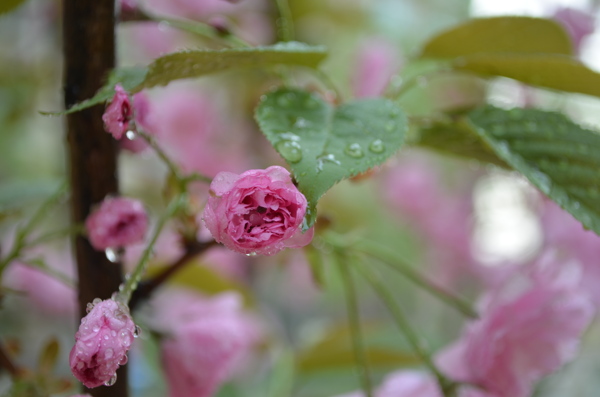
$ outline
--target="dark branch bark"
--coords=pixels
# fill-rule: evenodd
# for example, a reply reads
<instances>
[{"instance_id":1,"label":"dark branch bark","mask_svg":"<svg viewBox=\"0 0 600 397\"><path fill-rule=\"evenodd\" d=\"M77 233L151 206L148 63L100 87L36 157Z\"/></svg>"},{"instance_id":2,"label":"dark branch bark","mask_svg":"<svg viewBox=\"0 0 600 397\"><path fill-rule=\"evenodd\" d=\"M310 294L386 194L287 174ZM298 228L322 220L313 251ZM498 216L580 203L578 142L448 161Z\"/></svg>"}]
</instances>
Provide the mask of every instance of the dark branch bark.
<instances>
[{"instance_id":1,"label":"dark branch bark","mask_svg":"<svg viewBox=\"0 0 600 397\"><path fill-rule=\"evenodd\" d=\"M90 97L97 91L108 71L114 67L115 58L114 15L114 0L63 0L63 40L65 60L64 67L64 97L66 107ZM96 106L67 116L67 135L70 166L72 221L77 224L84 221L93 205L103 200L107 194L115 194L119 191L116 173L116 146L111 136L104 131L102 120L103 106ZM109 298L121 282L122 275L120 266L108 261L102 252L95 251L84 237L75 237L74 246L79 278L79 304L81 317L85 315L86 304L97 297L104 299ZM119 380L113 387L101 387L86 391L95 397L127 397L127 384L126 367L121 367L118 373Z\"/></svg>"}]
</instances>

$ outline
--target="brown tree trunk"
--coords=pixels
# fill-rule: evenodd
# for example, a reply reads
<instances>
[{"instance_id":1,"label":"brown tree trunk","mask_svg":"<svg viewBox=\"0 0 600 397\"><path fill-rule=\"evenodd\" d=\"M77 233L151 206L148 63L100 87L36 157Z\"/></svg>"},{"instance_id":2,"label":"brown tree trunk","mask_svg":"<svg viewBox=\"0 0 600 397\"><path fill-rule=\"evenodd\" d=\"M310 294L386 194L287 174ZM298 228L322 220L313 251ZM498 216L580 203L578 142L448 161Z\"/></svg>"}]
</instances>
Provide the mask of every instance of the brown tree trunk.
<instances>
[{"instance_id":1,"label":"brown tree trunk","mask_svg":"<svg viewBox=\"0 0 600 397\"><path fill-rule=\"evenodd\" d=\"M64 99L67 108L78 102L91 97L102 84L107 72L114 67L115 57L115 36L114 0L64 0L63 5L64 86ZM104 106L100 105L67 116L67 136L70 167L72 222L81 224L86 218L93 206L103 200L106 195L118 193L118 184L116 170L116 145L111 135L105 132L101 118ZM98 297L104 299L109 298L122 281L122 274L120 265L109 262L103 252L95 251L85 237L77 237L74 242L79 281L79 305L81 317L86 314L85 308L87 303ZM102 386L88 391L93 397L128 397L126 367L120 367L117 383L111 387Z\"/></svg>"}]
</instances>

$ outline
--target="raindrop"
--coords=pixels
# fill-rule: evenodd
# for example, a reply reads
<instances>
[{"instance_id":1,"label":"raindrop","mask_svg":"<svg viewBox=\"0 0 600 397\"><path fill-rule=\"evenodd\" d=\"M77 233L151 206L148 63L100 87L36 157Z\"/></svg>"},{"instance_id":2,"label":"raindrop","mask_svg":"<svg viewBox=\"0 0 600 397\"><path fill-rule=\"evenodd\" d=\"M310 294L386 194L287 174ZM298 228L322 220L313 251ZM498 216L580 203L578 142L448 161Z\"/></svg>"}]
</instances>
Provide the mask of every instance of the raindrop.
<instances>
[{"instance_id":1,"label":"raindrop","mask_svg":"<svg viewBox=\"0 0 600 397\"><path fill-rule=\"evenodd\" d=\"M109 348L107 349L106 349L104 354L105 358L105 359L109 359L113 357L114 353L113 349Z\"/></svg>"},{"instance_id":2,"label":"raindrop","mask_svg":"<svg viewBox=\"0 0 600 397\"><path fill-rule=\"evenodd\" d=\"M125 355L120 359L119 364L120 365L125 365L128 361L128 357L129 356Z\"/></svg>"},{"instance_id":3,"label":"raindrop","mask_svg":"<svg viewBox=\"0 0 600 397\"><path fill-rule=\"evenodd\" d=\"M98 298L94 298L92 302L93 305L96 305L102 302L102 299L97 297Z\"/></svg>"},{"instance_id":4,"label":"raindrop","mask_svg":"<svg viewBox=\"0 0 600 397\"><path fill-rule=\"evenodd\" d=\"M386 132L391 132L395 130L396 124L392 121L388 121L384 127Z\"/></svg>"},{"instance_id":5,"label":"raindrop","mask_svg":"<svg viewBox=\"0 0 600 397\"><path fill-rule=\"evenodd\" d=\"M126 330L122 330L120 334L120 339L121 339L124 346L127 347L131 345L131 338L130 333Z\"/></svg>"},{"instance_id":6,"label":"raindrop","mask_svg":"<svg viewBox=\"0 0 600 397\"><path fill-rule=\"evenodd\" d=\"M369 146L369 150L375 153L381 153L385 150L385 146L382 140L378 139L377 139L372 142L371 142Z\"/></svg>"},{"instance_id":7,"label":"raindrop","mask_svg":"<svg viewBox=\"0 0 600 397\"><path fill-rule=\"evenodd\" d=\"M142 331L141 327L137 325L136 324L135 329L133 334L134 338L138 338L141 335Z\"/></svg>"},{"instance_id":8,"label":"raindrop","mask_svg":"<svg viewBox=\"0 0 600 397\"><path fill-rule=\"evenodd\" d=\"M296 96L292 93L287 93L282 95L277 98L277 104L282 107L289 107L292 103L292 101L295 97Z\"/></svg>"},{"instance_id":9,"label":"raindrop","mask_svg":"<svg viewBox=\"0 0 600 397\"><path fill-rule=\"evenodd\" d=\"M99 332L100 328L98 325L94 325L92 329L92 330L94 333Z\"/></svg>"},{"instance_id":10,"label":"raindrop","mask_svg":"<svg viewBox=\"0 0 600 397\"><path fill-rule=\"evenodd\" d=\"M86 313L91 313L89 312L93 309L94 305L93 303L87 303L86 308Z\"/></svg>"},{"instance_id":11,"label":"raindrop","mask_svg":"<svg viewBox=\"0 0 600 397\"><path fill-rule=\"evenodd\" d=\"M110 262L115 263L119 262L124 254L124 250L122 247L116 248L112 248L110 247L105 250L106 259L107 258Z\"/></svg>"},{"instance_id":12,"label":"raindrop","mask_svg":"<svg viewBox=\"0 0 600 397\"><path fill-rule=\"evenodd\" d=\"M299 117L295 120L294 127L302 129L302 128L306 128L310 126L311 123L307 120L305 118Z\"/></svg>"},{"instance_id":13,"label":"raindrop","mask_svg":"<svg viewBox=\"0 0 600 397\"><path fill-rule=\"evenodd\" d=\"M136 131L128 130L125 135L126 135L126 138L130 140L134 140L137 136L138 135L134 132Z\"/></svg>"},{"instance_id":14,"label":"raindrop","mask_svg":"<svg viewBox=\"0 0 600 397\"><path fill-rule=\"evenodd\" d=\"M574 209L577 210L579 209L581 205L578 201L574 201L573 204L572 203Z\"/></svg>"},{"instance_id":15,"label":"raindrop","mask_svg":"<svg viewBox=\"0 0 600 397\"><path fill-rule=\"evenodd\" d=\"M115 373L109 380L104 383L105 386L112 386L116 383L117 379L117 375Z\"/></svg>"},{"instance_id":16,"label":"raindrop","mask_svg":"<svg viewBox=\"0 0 600 397\"><path fill-rule=\"evenodd\" d=\"M297 135L291 132L284 132L279 134L279 137L284 140L296 141L300 141L300 137Z\"/></svg>"},{"instance_id":17,"label":"raindrop","mask_svg":"<svg viewBox=\"0 0 600 397\"><path fill-rule=\"evenodd\" d=\"M246 256L251 257L255 256L258 254L255 252L250 252L252 253L247 253Z\"/></svg>"},{"instance_id":18,"label":"raindrop","mask_svg":"<svg viewBox=\"0 0 600 397\"><path fill-rule=\"evenodd\" d=\"M317 158L317 165L316 169L317 173L320 173L323 169L324 164L327 163L332 163L337 165L341 165L341 162L337 160L333 154L325 154L327 155L322 155Z\"/></svg>"},{"instance_id":19,"label":"raindrop","mask_svg":"<svg viewBox=\"0 0 600 397\"><path fill-rule=\"evenodd\" d=\"M349 156L355 158L361 158L365 155L364 154L362 147L357 143L352 143L348 145L347 145L345 149L345 153Z\"/></svg>"},{"instance_id":20,"label":"raindrop","mask_svg":"<svg viewBox=\"0 0 600 397\"><path fill-rule=\"evenodd\" d=\"M276 143L276 149L284 159L291 163L296 163L302 160L303 154L302 156L302 151L300 145L294 141L284 140Z\"/></svg>"}]
</instances>

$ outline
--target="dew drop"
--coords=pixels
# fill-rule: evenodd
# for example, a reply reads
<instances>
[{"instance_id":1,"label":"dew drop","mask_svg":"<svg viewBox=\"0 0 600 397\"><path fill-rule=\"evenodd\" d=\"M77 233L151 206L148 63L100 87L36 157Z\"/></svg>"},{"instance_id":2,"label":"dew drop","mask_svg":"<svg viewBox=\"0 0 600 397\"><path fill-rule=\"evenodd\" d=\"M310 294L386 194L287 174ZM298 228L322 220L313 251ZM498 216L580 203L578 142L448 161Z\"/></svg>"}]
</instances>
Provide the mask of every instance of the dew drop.
<instances>
[{"instance_id":1,"label":"dew drop","mask_svg":"<svg viewBox=\"0 0 600 397\"><path fill-rule=\"evenodd\" d=\"M323 167L325 163L330 163L338 165L341 165L341 162L335 158L336 157L332 154L325 154L327 155L322 155L318 157L317 158L317 163L316 172L319 173L323 170Z\"/></svg>"},{"instance_id":2,"label":"dew drop","mask_svg":"<svg viewBox=\"0 0 600 397\"><path fill-rule=\"evenodd\" d=\"M122 330L120 334L120 338L122 342L125 347L129 347L131 344L131 338L130 333L126 330Z\"/></svg>"},{"instance_id":3,"label":"dew drop","mask_svg":"<svg viewBox=\"0 0 600 397\"><path fill-rule=\"evenodd\" d=\"M345 153L349 156L355 158L361 158L364 156L364 152L360 144L356 143L352 143L348 145L347 145L345 149Z\"/></svg>"},{"instance_id":4,"label":"dew drop","mask_svg":"<svg viewBox=\"0 0 600 397\"><path fill-rule=\"evenodd\" d=\"M92 329L92 330L94 333L99 332L100 328L98 325L94 325Z\"/></svg>"},{"instance_id":5,"label":"dew drop","mask_svg":"<svg viewBox=\"0 0 600 397\"><path fill-rule=\"evenodd\" d=\"M137 136L138 135L134 132L136 131L128 130L125 135L128 140L134 140Z\"/></svg>"},{"instance_id":6,"label":"dew drop","mask_svg":"<svg viewBox=\"0 0 600 397\"><path fill-rule=\"evenodd\" d=\"M395 130L396 125L393 121L389 121L385 124L385 128L384 126L386 132L391 132Z\"/></svg>"},{"instance_id":7,"label":"dew drop","mask_svg":"<svg viewBox=\"0 0 600 397\"><path fill-rule=\"evenodd\" d=\"M120 261L125 251L121 248L107 248L105 251L106 258L112 263L116 263Z\"/></svg>"},{"instance_id":8,"label":"dew drop","mask_svg":"<svg viewBox=\"0 0 600 397\"><path fill-rule=\"evenodd\" d=\"M289 132L283 132L279 134L279 137L283 140L288 140L297 142L300 141L300 137L297 135L293 133L288 131Z\"/></svg>"},{"instance_id":9,"label":"dew drop","mask_svg":"<svg viewBox=\"0 0 600 397\"><path fill-rule=\"evenodd\" d=\"M296 96L292 93L287 93L282 95L277 98L277 104L282 107L289 107L292 103L292 101L295 97Z\"/></svg>"},{"instance_id":10,"label":"dew drop","mask_svg":"<svg viewBox=\"0 0 600 397\"><path fill-rule=\"evenodd\" d=\"M300 128L300 129L309 127L311 124L309 121L302 117L298 117L295 122L294 125L295 128Z\"/></svg>"},{"instance_id":11,"label":"dew drop","mask_svg":"<svg viewBox=\"0 0 600 397\"><path fill-rule=\"evenodd\" d=\"M369 146L369 150L375 153L381 153L385 150L385 146L382 140L378 139L372 141Z\"/></svg>"},{"instance_id":12,"label":"dew drop","mask_svg":"<svg viewBox=\"0 0 600 397\"><path fill-rule=\"evenodd\" d=\"M113 349L109 348L107 349L106 349L104 353L105 359L109 359L113 357L114 353Z\"/></svg>"},{"instance_id":13,"label":"dew drop","mask_svg":"<svg viewBox=\"0 0 600 397\"><path fill-rule=\"evenodd\" d=\"M135 329L133 334L134 338L138 338L141 335L142 331L141 327L137 325L136 324Z\"/></svg>"},{"instance_id":14,"label":"dew drop","mask_svg":"<svg viewBox=\"0 0 600 397\"><path fill-rule=\"evenodd\" d=\"M87 303L86 308L86 313L91 313L89 312L93 309L94 305L93 303Z\"/></svg>"},{"instance_id":15,"label":"dew drop","mask_svg":"<svg viewBox=\"0 0 600 397\"><path fill-rule=\"evenodd\" d=\"M109 380L104 383L105 386L112 386L116 383L117 379L117 375L115 373Z\"/></svg>"},{"instance_id":16,"label":"dew drop","mask_svg":"<svg viewBox=\"0 0 600 397\"><path fill-rule=\"evenodd\" d=\"M247 253L246 256L251 257L255 256L258 254L255 252L250 252L252 253Z\"/></svg>"},{"instance_id":17,"label":"dew drop","mask_svg":"<svg viewBox=\"0 0 600 397\"><path fill-rule=\"evenodd\" d=\"M120 359L119 364L120 365L125 365L128 361L128 357L129 356L125 355Z\"/></svg>"},{"instance_id":18,"label":"dew drop","mask_svg":"<svg viewBox=\"0 0 600 397\"><path fill-rule=\"evenodd\" d=\"M301 148L298 142L294 141L284 140L276 143L276 148L282 157L289 162L294 163L301 161L303 156Z\"/></svg>"}]
</instances>

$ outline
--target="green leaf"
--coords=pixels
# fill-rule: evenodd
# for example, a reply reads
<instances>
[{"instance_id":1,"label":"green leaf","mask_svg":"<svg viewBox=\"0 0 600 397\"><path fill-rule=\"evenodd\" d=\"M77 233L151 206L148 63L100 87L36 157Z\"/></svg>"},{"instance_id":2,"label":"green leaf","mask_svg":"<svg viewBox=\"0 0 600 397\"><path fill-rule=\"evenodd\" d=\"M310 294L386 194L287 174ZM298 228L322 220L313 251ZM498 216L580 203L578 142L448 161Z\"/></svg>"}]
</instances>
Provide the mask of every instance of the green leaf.
<instances>
[{"instance_id":1,"label":"green leaf","mask_svg":"<svg viewBox=\"0 0 600 397\"><path fill-rule=\"evenodd\" d=\"M113 70L109 75L106 83L93 97L83 101L71 107L67 111L53 112L39 112L44 115L56 116L73 113L90 107L99 104L103 103L112 99L115 93L115 85L120 84L126 91L131 92L137 88L144 80L148 70L145 68L129 67L131 68L122 68Z\"/></svg>"},{"instance_id":2,"label":"green leaf","mask_svg":"<svg viewBox=\"0 0 600 397\"><path fill-rule=\"evenodd\" d=\"M25 0L2 0L0 3L0 15L7 13L15 9L25 2Z\"/></svg>"},{"instance_id":3,"label":"green leaf","mask_svg":"<svg viewBox=\"0 0 600 397\"><path fill-rule=\"evenodd\" d=\"M56 338L51 338L44 346L38 360L38 372L45 375L50 375L55 367L57 362L60 349L59 343Z\"/></svg>"},{"instance_id":4,"label":"green leaf","mask_svg":"<svg viewBox=\"0 0 600 397\"><path fill-rule=\"evenodd\" d=\"M149 71L143 83L134 90L135 91L160 85L165 85L174 80L201 76L230 69L250 68L263 67L283 64L316 67L326 56L326 49L321 46L310 46L304 43L288 42L266 47L225 49L221 50L200 50L179 52L166 55L155 60L149 67Z\"/></svg>"},{"instance_id":5,"label":"green leaf","mask_svg":"<svg viewBox=\"0 0 600 397\"><path fill-rule=\"evenodd\" d=\"M295 65L315 68L328 55L324 46L312 46L297 42L288 42L266 47L244 48L234 48L218 50L191 50L168 54L155 60L148 67L126 68L115 69L109 76L106 84L93 97L75 105L65 112L41 112L42 114L55 116L75 112L105 102L113 97L115 84L120 83L126 91L133 93L138 92L144 89L167 84L174 80L200 77L205 75L232 69L251 68L258 68L277 65Z\"/></svg>"},{"instance_id":6,"label":"green leaf","mask_svg":"<svg viewBox=\"0 0 600 397\"><path fill-rule=\"evenodd\" d=\"M243 298L246 306L252 306L254 302L252 295L246 287L232 280L227 279L210 268L197 263L190 263L169 278L169 282L181 286L190 288L204 294L213 295L229 291L234 291L239 293ZM154 266L149 269L147 276L151 278L152 276L160 273L167 268L163 266Z\"/></svg>"},{"instance_id":7,"label":"green leaf","mask_svg":"<svg viewBox=\"0 0 600 397\"><path fill-rule=\"evenodd\" d=\"M444 58L449 58L482 53L538 53L572 55L573 51L571 42L565 30L557 23L552 20L528 17L514 17L501 17L474 19L440 34L426 43L419 57Z\"/></svg>"},{"instance_id":8,"label":"green leaf","mask_svg":"<svg viewBox=\"0 0 600 397\"><path fill-rule=\"evenodd\" d=\"M299 189L306 197L309 203L304 229L311 227L316 219L316 203L321 196L336 183L366 171L371 168L382 163L399 149L403 142L407 126L406 118L403 111L394 103L385 99L371 99L349 102L335 108L313 93L295 89L283 88L265 95L256 111L255 116L262 131L274 147L290 166Z\"/></svg>"},{"instance_id":9,"label":"green leaf","mask_svg":"<svg viewBox=\"0 0 600 397\"><path fill-rule=\"evenodd\" d=\"M501 159L526 177L547 196L569 212L587 228L600 235L600 155L600 135L595 132L585 129L574 123L562 114L532 109L515 109L508 111L489 106L472 112L468 117L473 128L485 143L491 147Z\"/></svg>"},{"instance_id":10,"label":"green leaf","mask_svg":"<svg viewBox=\"0 0 600 397\"><path fill-rule=\"evenodd\" d=\"M273 366L269 383L267 397L287 397L292 396L295 374L295 364L294 355L291 350L283 350Z\"/></svg>"},{"instance_id":11,"label":"green leaf","mask_svg":"<svg viewBox=\"0 0 600 397\"><path fill-rule=\"evenodd\" d=\"M322 252L312 245L312 244L304 247L304 252L307 260L311 269L312 278L317 286L324 289L325 283L325 265Z\"/></svg>"},{"instance_id":12,"label":"green leaf","mask_svg":"<svg viewBox=\"0 0 600 397\"><path fill-rule=\"evenodd\" d=\"M304 373L355 366L356 360L353 349L348 346L335 349L325 350L321 349L317 350L314 349L303 353L299 356L297 364L299 372ZM422 363L419 359L410 353L399 351L395 351L385 348L370 347L365 349L366 356L369 363L372 367L398 367L416 365Z\"/></svg>"},{"instance_id":13,"label":"green leaf","mask_svg":"<svg viewBox=\"0 0 600 397\"><path fill-rule=\"evenodd\" d=\"M499 158L491 147L481 140L478 134L464 118L459 118L450 122L437 122L426 128L422 128L419 133L419 138L417 144L440 152L444 154L461 157L468 159L474 159L482 162L494 164L504 168L510 168L503 160Z\"/></svg>"},{"instance_id":14,"label":"green leaf","mask_svg":"<svg viewBox=\"0 0 600 397\"><path fill-rule=\"evenodd\" d=\"M564 55L542 54L502 54L480 54L458 58L452 62L452 67L457 70L464 70L488 76L502 76L521 81L530 85L553 89L596 96L600 96L600 74L590 69L578 60Z\"/></svg>"}]
</instances>

